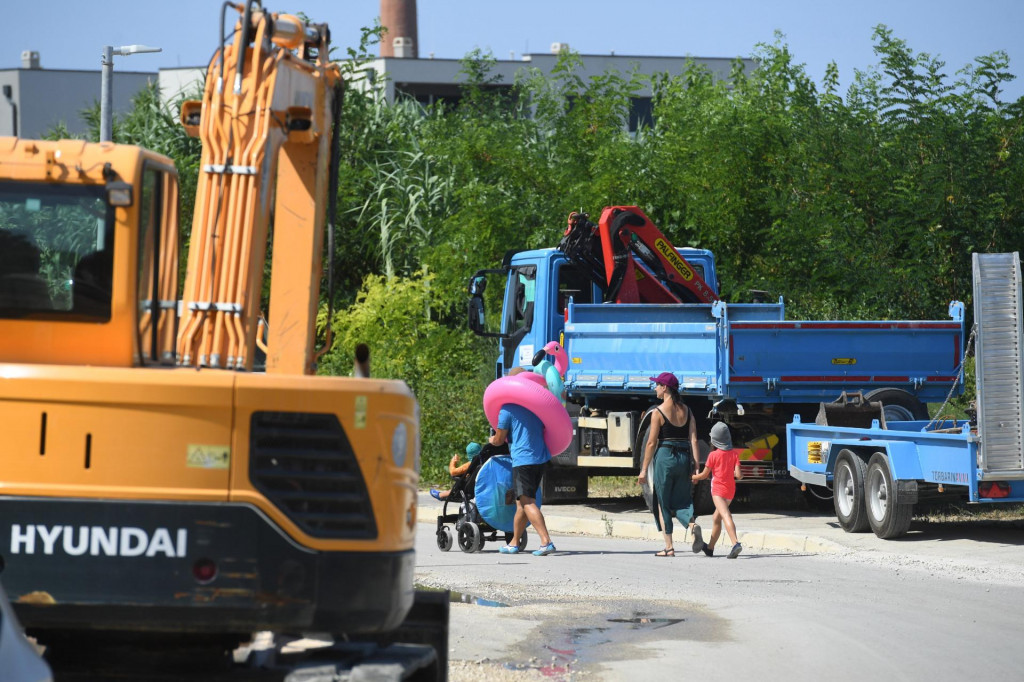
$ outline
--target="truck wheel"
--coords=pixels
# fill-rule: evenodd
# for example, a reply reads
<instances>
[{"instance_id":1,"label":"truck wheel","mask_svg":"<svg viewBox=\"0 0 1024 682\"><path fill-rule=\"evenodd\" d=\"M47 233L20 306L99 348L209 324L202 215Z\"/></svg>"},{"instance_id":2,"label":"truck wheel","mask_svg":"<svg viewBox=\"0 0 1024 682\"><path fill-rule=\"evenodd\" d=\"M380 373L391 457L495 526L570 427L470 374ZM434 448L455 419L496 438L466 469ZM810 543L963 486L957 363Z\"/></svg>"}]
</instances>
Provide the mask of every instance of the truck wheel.
<instances>
[{"instance_id":1,"label":"truck wheel","mask_svg":"<svg viewBox=\"0 0 1024 682\"><path fill-rule=\"evenodd\" d=\"M715 509L714 503L711 492L711 479L709 478L697 482L694 486L692 495L694 512L695 516L709 515L714 513Z\"/></svg>"},{"instance_id":2,"label":"truck wheel","mask_svg":"<svg viewBox=\"0 0 1024 682\"><path fill-rule=\"evenodd\" d=\"M458 541L461 551L468 553L472 553L477 551L482 547L483 543L482 534L479 527L475 522L466 521L458 531Z\"/></svg>"},{"instance_id":3,"label":"truck wheel","mask_svg":"<svg viewBox=\"0 0 1024 682\"><path fill-rule=\"evenodd\" d=\"M833 502L836 516L845 532L856 533L868 531L869 525L866 509L864 490L867 466L862 458L847 450L842 450L837 458L833 478Z\"/></svg>"},{"instance_id":4,"label":"truck wheel","mask_svg":"<svg viewBox=\"0 0 1024 682\"><path fill-rule=\"evenodd\" d=\"M871 391L865 396L865 400L881 402L886 422L893 421L902 421L925 420L929 419L927 407L911 394L901 389L891 388L884 388Z\"/></svg>"},{"instance_id":5,"label":"truck wheel","mask_svg":"<svg viewBox=\"0 0 1024 682\"><path fill-rule=\"evenodd\" d=\"M871 458L868 465L865 480L866 509L869 523L873 531L879 538L886 539L902 536L908 531L912 517L913 503L901 503L898 496L898 491L891 475L887 455L877 451Z\"/></svg>"},{"instance_id":6,"label":"truck wheel","mask_svg":"<svg viewBox=\"0 0 1024 682\"><path fill-rule=\"evenodd\" d=\"M650 428L650 420L648 419L643 422L643 427L639 432L636 440L634 444L634 465L638 472L642 465L644 457L644 452L649 434Z\"/></svg>"},{"instance_id":7,"label":"truck wheel","mask_svg":"<svg viewBox=\"0 0 1024 682\"><path fill-rule=\"evenodd\" d=\"M645 506L648 512L654 513L654 500L653 491L650 482L650 477L647 482L641 484L641 493L645 503Z\"/></svg>"},{"instance_id":8,"label":"truck wheel","mask_svg":"<svg viewBox=\"0 0 1024 682\"><path fill-rule=\"evenodd\" d=\"M452 532L447 526L445 526L436 532L436 540L438 548L442 551L448 552L454 544Z\"/></svg>"}]
</instances>

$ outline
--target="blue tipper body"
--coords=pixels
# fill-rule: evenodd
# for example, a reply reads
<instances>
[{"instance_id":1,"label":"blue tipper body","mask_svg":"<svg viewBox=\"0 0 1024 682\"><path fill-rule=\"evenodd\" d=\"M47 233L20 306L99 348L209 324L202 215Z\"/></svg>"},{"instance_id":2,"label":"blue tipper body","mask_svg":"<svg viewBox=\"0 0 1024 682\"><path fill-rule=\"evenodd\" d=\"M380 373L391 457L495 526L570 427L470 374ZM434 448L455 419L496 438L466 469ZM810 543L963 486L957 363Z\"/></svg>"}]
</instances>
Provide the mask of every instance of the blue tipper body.
<instances>
[{"instance_id":1,"label":"blue tipper body","mask_svg":"<svg viewBox=\"0 0 1024 682\"><path fill-rule=\"evenodd\" d=\"M570 365L565 384L573 392L649 389L649 378L670 366L679 377L681 393L748 402L770 403L832 400L843 390L868 390L885 386L903 387L925 402L942 400L957 377L963 338L962 307L956 307L952 321L855 321L833 322L785 321L782 302L777 304L569 305L564 331Z\"/></svg>"},{"instance_id":2,"label":"blue tipper body","mask_svg":"<svg viewBox=\"0 0 1024 682\"><path fill-rule=\"evenodd\" d=\"M567 259L553 248L519 253L511 261L512 268L536 266L533 319L508 367L499 359L498 375L515 365L527 365L532 354L550 340L561 338L570 358L565 383L569 393L583 396L651 392L650 377L670 369L680 380L680 393L747 403L802 403L834 400L841 391L867 391L882 387L900 387L924 402L942 401L957 380L964 339L962 303L951 304L949 321L786 321L783 300L771 303L657 304L578 303L580 295L569 297L553 285ZM713 257L707 250L681 249L682 256L701 270L706 281L717 290ZM600 300L597 292L586 291L583 300ZM506 311L515 303L505 301Z\"/></svg>"}]
</instances>

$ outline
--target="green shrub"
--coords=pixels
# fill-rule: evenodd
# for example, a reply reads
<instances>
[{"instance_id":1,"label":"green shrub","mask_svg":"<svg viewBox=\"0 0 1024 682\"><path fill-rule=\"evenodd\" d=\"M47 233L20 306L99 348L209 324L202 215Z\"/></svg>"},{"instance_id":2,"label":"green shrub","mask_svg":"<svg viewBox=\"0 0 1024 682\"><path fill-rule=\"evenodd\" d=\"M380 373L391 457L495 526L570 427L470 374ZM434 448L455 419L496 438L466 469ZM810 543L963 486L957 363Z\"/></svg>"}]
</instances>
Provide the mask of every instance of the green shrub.
<instances>
[{"instance_id":1,"label":"green shrub","mask_svg":"<svg viewBox=\"0 0 1024 682\"><path fill-rule=\"evenodd\" d=\"M407 278L367 275L354 304L335 314L331 324L335 337L334 347L323 359L319 371L324 374L350 375L356 345L363 342L371 348L371 376L404 380L416 395L420 409L422 476L423 482L447 484L447 465L452 453L464 453L466 442L486 438L488 427L482 411L482 396L487 380L487 356L484 344L468 330L447 327L437 322L431 309L431 278L420 273Z\"/></svg>"}]
</instances>

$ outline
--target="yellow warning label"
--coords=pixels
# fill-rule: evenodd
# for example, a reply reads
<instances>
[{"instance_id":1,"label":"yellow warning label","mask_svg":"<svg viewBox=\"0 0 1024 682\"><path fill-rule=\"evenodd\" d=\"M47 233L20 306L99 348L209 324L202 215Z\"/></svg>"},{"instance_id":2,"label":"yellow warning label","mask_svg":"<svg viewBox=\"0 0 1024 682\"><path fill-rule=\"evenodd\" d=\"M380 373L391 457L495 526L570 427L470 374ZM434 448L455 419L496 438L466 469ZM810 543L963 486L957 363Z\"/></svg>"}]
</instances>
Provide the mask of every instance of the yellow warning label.
<instances>
[{"instance_id":1,"label":"yellow warning label","mask_svg":"<svg viewBox=\"0 0 1024 682\"><path fill-rule=\"evenodd\" d=\"M202 445L192 444L187 446L187 456L186 465L190 468L219 469L228 469L230 462L230 447L219 445Z\"/></svg>"},{"instance_id":2,"label":"yellow warning label","mask_svg":"<svg viewBox=\"0 0 1024 682\"><path fill-rule=\"evenodd\" d=\"M856 365L856 358L833 358L831 362L834 365Z\"/></svg>"},{"instance_id":3,"label":"yellow warning label","mask_svg":"<svg viewBox=\"0 0 1024 682\"><path fill-rule=\"evenodd\" d=\"M690 267L668 243L663 239L657 238L654 245L657 250L672 266L681 277L687 281L691 281L694 276L694 272Z\"/></svg>"},{"instance_id":4,"label":"yellow warning label","mask_svg":"<svg viewBox=\"0 0 1024 682\"><path fill-rule=\"evenodd\" d=\"M354 424L355 428L360 429L366 428L367 422L368 399L367 396L356 396L355 401L355 405Z\"/></svg>"}]
</instances>

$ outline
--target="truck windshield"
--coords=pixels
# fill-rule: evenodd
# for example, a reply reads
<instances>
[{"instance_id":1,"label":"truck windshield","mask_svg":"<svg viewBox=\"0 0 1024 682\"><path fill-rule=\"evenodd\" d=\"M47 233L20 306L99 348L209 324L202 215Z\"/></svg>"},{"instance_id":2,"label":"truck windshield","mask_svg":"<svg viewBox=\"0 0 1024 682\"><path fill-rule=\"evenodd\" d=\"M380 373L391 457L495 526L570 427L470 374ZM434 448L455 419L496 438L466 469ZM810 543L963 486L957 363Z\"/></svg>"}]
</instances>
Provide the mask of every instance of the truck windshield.
<instances>
[{"instance_id":1,"label":"truck windshield","mask_svg":"<svg viewBox=\"0 0 1024 682\"><path fill-rule=\"evenodd\" d=\"M109 320L112 283L113 210L106 202L104 187L22 182L0 182L0 318L55 317L73 320Z\"/></svg>"}]
</instances>

